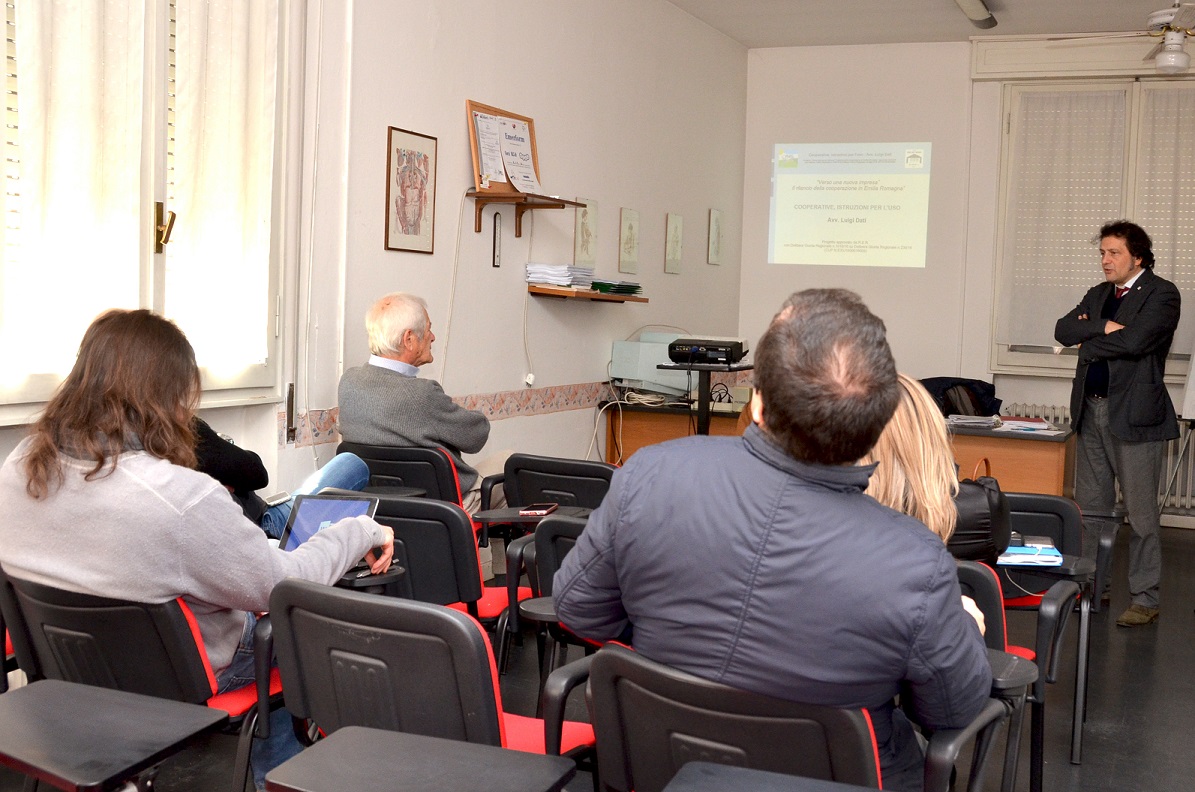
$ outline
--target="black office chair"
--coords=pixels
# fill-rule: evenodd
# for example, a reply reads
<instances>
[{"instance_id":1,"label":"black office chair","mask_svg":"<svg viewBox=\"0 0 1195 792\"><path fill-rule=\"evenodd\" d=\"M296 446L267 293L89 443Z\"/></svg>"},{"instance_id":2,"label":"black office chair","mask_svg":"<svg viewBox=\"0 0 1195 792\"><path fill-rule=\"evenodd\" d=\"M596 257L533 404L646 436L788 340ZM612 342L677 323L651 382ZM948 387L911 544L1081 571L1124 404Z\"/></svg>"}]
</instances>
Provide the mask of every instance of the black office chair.
<instances>
[{"instance_id":1,"label":"black office chair","mask_svg":"<svg viewBox=\"0 0 1195 792\"><path fill-rule=\"evenodd\" d=\"M366 445L346 441L338 444L337 453L353 453L366 462L370 472L370 480L364 491L381 495L396 487L412 487L424 490L426 498L447 501L461 506L462 496L454 461L444 449L434 448Z\"/></svg>"},{"instance_id":2,"label":"black office chair","mask_svg":"<svg viewBox=\"0 0 1195 792\"><path fill-rule=\"evenodd\" d=\"M590 665L590 709L599 748L598 763L601 788L618 792L657 792L663 789L684 763L694 759L876 788L881 780L875 737L865 709L849 710L791 702L728 687L654 662L622 646L607 644L592 657L578 662ZM931 739L927 759L926 792L946 792L958 752L967 740L984 732L983 746L1008 711L1004 702L991 698L981 714L967 729L938 731ZM976 749L976 761L981 770L986 750Z\"/></svg>"},{"instance_id":3,"label":"black office chair","mask_svg":"<svg viewBox=\"0 0 1195 792\"><path fill-rule=\"evenodd\" d=\"M232 784L233 792L242 792L248 777L250 748L258 718L258 694L252 685L217 695L214 676L193 614L181 599L159 604L139 603L66 591L0 573L0 604L20 666L30 680L56 679L208 706L228 712L230 727L239 727L240 734ZM267 705L281 705L281 681L276 673L269 676Z\"/></svg>"},{"instance_id":4,"label":"black office chair","mask_svg":"<svg viewBox=\"0 0 1195 792\"><path fill-rule=\"evenodd\" d=\"M576 506L593 509L599 506L608 490L615 467L603 462L557 458L517 453L507 459L503 474L486 477L481 484L482 510L489 508L493 487L502 483L508 507L520 507L535 503L554 503L564 506ZM536 591L538 576L534 573L535 553L533 535L514 537L508 528L506 538L506 580L509 600L514 601L516 588L525 570L535 597L541 595ZM513 609L500 620L498 655L499 669L504 672L509 656L509 642L519 634L518 613ZM489 531L500 530L498 526L490 526Z\"/></svg>"},{"instance_id":5,"label":"black office chair","mask_svg":"<svg viewBox=\"0 0 1195 792\"><path fill-rule=\"evenodd\" d=\"M543 753L547 751L582 758L593 746L593 730L588 724L563 721L567 692L585 680L584 669L570 669L557 676L556 694L544 706L553 715L549 740L545 721L504 712L491 645L475 620L458 611L426 603L377 596L290 579L274 587L270 613L274 647L286 692L287 709L296 717L311 719L325 735L350 724Z\"/></svg>"},{"instance_id":6,"label":"black office chair","mask_svg":"<svg viewBox=\"0 0 1195 792\"><path fill-rule=\"evenodd\" d=\"M1046 701L1045 684L1055 682L1066 627L1080 595L1079 585L1072 581L1055 581L1042 597L1038 606L1036 638L1032 648L1007 644L1003 595L997 575L991 567L976 561L958 561L958 574L962 593L973 598L985 618L985 643L990 648L1015 654L1037 663L1038 675L1027 696L1031 713L1031 755L1030 786L1032 792L1040 792L1042 785L1044 752L1045 705ZM1011 717L1002 788L1003 792L1011 792L1016 776L1023 709L1016 709Z\"/></svg>"}]
</instances>

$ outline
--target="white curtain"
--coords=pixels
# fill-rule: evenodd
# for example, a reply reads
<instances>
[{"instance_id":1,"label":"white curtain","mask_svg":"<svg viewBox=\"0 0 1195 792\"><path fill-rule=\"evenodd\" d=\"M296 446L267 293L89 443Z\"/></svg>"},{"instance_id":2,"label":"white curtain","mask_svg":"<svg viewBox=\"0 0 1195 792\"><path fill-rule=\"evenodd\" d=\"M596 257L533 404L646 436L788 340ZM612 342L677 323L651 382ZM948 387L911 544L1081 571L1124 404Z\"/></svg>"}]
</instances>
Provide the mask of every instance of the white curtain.
<instances>
[{"instance_id":1,"label":"white curtain","mask_svg":"<svg viewBox=\"0 0 1195 792\"><path fill-rule=\"evenodd\" d=\"M10 400L44 399L58 378L71 367L83 329L101 310L139 305L139 236L144 88L144 3L126 0L18 1L15 18L20 194L9 198L8 214L19 229L10 229L2 265L0 308L0 394Z\"/></svg>"},{"instance_id":2,"label":"white curtain","mask_svg":"<svg viewBox=\"0 0 1195 792\"><path fill-rule=\"evenodd\" d=\"M167 250L164 312L184 328L206 370L217 378L232 376L266 359L266 326L273 319L268 295L278 48L278 6L276 0L176 0L177 24L173 170L169 207L179 215Z\"/></svg>"},{"instance_id":3,"label":"white curtain","mask_svg":"<svg viewBox=\"0 0 1195 792\"><path fill-rule=\"evenodd\" d=\"M1122 211L1128 108L1128 88L1120 87L1104 90L1023 91L1018 94L1014 111L1012 148L1001 271L1001 309L998 314L997 343L1052 346L1055 321L1076 305L1087 289L1102 280L1098 246L1090 243L1102 224L1120 217Z\"/></svg>"}]
</instances>

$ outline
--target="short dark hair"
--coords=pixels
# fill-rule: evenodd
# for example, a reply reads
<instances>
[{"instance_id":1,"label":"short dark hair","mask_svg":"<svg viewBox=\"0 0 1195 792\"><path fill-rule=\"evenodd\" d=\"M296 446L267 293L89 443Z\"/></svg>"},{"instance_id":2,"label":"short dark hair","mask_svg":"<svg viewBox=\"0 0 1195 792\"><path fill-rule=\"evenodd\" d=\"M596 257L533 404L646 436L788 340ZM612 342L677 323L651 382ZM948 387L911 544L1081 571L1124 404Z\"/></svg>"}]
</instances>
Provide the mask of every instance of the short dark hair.
<instances>
[{"instance_id":1,"label":"short dark hair","mask_svg":"<svg viewBox=\"0 0 1195 792\"><path fill-rule=\"evenodd\" d=\"M765 431L797 460L830 465L854 463L873 447L900 400L897 373L882 321L869 311L857 294L843 289L811 289L792 294L758 342L755 358L755 383L763 403Z\"/></svg>"},{"instance_id":2,"label":"short dark hair","mask_svg":"<svg viewBox=\"0 0 1195 792\"><path fill-rule=\"evenodd\" d=\"M1120 220L1107 223L1101 227L1097 241L1106 237L1115 237L1124 240L1129 253L1132 257L1141 259L1141 266L1145 269L1150 269L1154 266L1155 260L1152 250L1152 242L1150 236L1142 227L1128 220Z\"/></svg>"}]
</instances>

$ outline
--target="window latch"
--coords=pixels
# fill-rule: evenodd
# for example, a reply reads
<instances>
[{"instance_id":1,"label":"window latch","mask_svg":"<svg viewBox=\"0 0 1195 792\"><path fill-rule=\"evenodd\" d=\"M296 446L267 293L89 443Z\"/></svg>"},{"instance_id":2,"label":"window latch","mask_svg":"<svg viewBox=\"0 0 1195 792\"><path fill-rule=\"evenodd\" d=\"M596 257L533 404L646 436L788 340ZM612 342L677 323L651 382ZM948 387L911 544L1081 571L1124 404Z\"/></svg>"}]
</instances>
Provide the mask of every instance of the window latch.
<instances>
[{"instance_id":1,"label":"window latch","mask_svg":"<svg viewBox=\"0 0 1195 792\"><path fill-rule=\"evenodd\" d=\"M154 253L162 253L165 245L169 243L172 231L177 215L172 211L164 211L164 202L155 202L154 241Z\"/></svg>"}]
</instances>

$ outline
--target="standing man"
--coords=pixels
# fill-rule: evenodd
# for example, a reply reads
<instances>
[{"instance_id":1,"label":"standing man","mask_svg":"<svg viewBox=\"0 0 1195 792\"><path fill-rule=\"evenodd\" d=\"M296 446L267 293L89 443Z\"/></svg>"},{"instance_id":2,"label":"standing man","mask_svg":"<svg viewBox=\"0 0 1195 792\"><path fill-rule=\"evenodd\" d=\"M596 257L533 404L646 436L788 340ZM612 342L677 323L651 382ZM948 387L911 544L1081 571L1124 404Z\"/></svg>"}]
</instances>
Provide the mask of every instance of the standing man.
<instances>
[{"instance_id":1,"label":"standing man","mask_svg":"<svg viewBox=\"0 0 1195 792\"><path fill-rule=\"evenodd\" d=\"M990 693L991 672L980 628L963 607L955 562L940 539L918 521L883 506L863 493L874 467L853 464L875 444L899 399L896 370L881 323L851 291L811 289L791 296L757 344L752 422L743 437L689 437L641 449L614 475L610 490L554 579L554 599L560 620L577 634L593 639L630 638L636 650L656 661L723 684L781 698L836 707L867 707L874 726L885 790L922 790L924 756L910 723L892 701L899 690L920 724L931 729L963 727L977 715Z\"/></svg>"},{"instance_id":2,"label":"standing man","mask_svg":"<svg viewBox=\"0 0 1195 792\"><path fill-rule=\"evenodd\" d=\"M1161 569L1158 493L1165 441L1178 437L1177 417L1163 381L1165 362L1180 315L1180 293L1172 283L1156 275L1150 237L1138 224L1117 220L1100 228L1100 251L1105 282L1090 289L1079 304L1056 323L1055 339L1063 345L1080 345L1071 399L1072 425L1077 432L1075 498L1086 518L1085 554L1094 558L1101 529L1110 523L1119 483L1132 529L1128 580L1132 603L1116 621L1126 627L1147 625L1158 619Z\"/></svg>"},{"instance_id":3,"label":"standing man","mask_svg":"<svg viewBox=\"0 0 1195 792\"><path fill-rule=\"evenodd\" d=\"M480 453L489 436L490 421L479 411L464 409L447 396L438 381L418 378L418 368L433 361L432 347L435 337L424 299L397 291L380 298L365 315L371 355L366 365L346 370L338 387L339 429L344 440L362 444L390 446L442 447L451 455L456 466L464 506L471 514L480 507L480 477L502 471L505 459L483 460L481 473L463 461L462 453ZM505 502L490 504L496 508Z\"/></svg>"}]
</instances>

